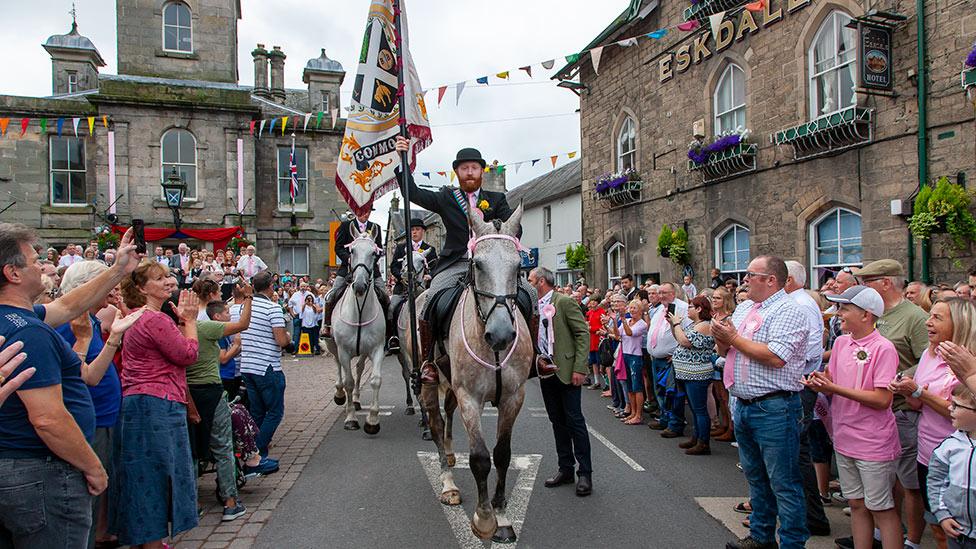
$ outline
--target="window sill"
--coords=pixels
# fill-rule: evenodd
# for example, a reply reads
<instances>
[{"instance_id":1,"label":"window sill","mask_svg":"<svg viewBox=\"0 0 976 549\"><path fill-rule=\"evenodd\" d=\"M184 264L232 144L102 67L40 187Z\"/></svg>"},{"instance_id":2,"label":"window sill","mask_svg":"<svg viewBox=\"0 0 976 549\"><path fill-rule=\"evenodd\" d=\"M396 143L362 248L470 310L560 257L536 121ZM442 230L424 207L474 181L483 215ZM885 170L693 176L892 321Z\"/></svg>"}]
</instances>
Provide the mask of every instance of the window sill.
<instances>
[{"instance_id":1,"label":"window sill","mask_svg":"<svg viewBox=\"0 0 976 549\"><path fill-rule=\"evenodd\" d=\"M196 200L185 199L180 208L182 210L201 210L205 208L204 204ZM154 209L169 209L169 205L165 200L158 198L154 198L152 205Z\"/></svg>"},{"instance_id":2,"label":"window sill","mask_svg":"<svg viewBox=\"0 0 976 549\"><path fill-rule=\"evenodd\" d=\"M865 145L873 141L873 110L857 107L849 107L840 111L819 117L810 122L780 131L770 136L770 141L775 145L791 145L794 149L794 159L798 160L840 153L845 150Z\"/></svg>"},{"instance_id":3,"label":"window sill","mask_svg":"<svg viewBox=\"0 0 976 549\"><path fill-rule=\"evenodd\" d=\"M199 60L199 55L194 52L186 52L174 51L162 49L157 49L154 56L159 57L172 58L192 60Z\"/></svg>"},{"instance_id":4,"label":"window sill","mask_svg":"<svg viewBox=\"0 0 976 549\"><path fill-rule=\"evenodd\" d=\"M43 214L57 214L80 215L91 215L94 211L94 207L88 204L81 204L77 205L42 205L39 211Z\"/></svg>"},{"instance_id":5,"label":"window sill","mask_svg":"<svg viewBox=\"0 0 976 549\"><path fill-rule=\"evenodd\" d=\"M312 219L315 217L314 213L310 212L306 210L296 210L294 213L296 218L308 219ZM273 212L273 218L289 218L293 215L290 210L283 210L279 208Z\"/></svg>"}]
</instances>

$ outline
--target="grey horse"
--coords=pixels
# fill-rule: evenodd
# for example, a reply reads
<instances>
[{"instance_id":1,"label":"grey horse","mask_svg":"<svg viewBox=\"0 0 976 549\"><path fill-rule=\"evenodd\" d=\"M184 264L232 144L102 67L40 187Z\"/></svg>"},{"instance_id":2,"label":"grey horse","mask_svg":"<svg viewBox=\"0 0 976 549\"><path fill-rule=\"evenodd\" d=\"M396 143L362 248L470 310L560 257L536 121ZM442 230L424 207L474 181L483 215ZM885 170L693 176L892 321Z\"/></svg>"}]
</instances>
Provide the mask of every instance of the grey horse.
<instances>
[{"instance_id":1,"label":"grey horse","mask_svg":"<svg viewBox=\"0 0 976 549\"><path fill-rule=\"evenodd\" d=\"M352 229L358 233L350 246L350 271L351 283L333 311L331 320L333 338L329 344L330 351L336 356L339 369L334 400L339 405L345 404L346 410L345 430L359 430L359 424L355 417L358 401L359 384L366 359L371 361L372 367L370 383L373 391L373 398L363 430L370 435L379 433L379 392L381 384L381 366L384 356L385 320L372 278L373 266L379 252L370 233L359 233L355 225ZM357 376L354 381L351 363L358 356Z\"/></svg>"},{"instance_id":2,"label":"grey horse","mask_svg":"<svg viewBox=\"0 0 976 549\"><path fill-rule=\"evenodd\" d=\"M433 436L440 458L442 488L440 500L443 504L456 505L462 501L451 470L455 460L450 435L450 420L455 407L459 408L470 444L470 466L478 487L478 502L471 524L472 531L480 538L509 544L516 540L516 533L505 512L507 501L505 492L506 476L511 460L511 438L513 425L523 404L525 387L534 355L533 338L522 315L516 310L515 297L521 260L517 236L523 209L520 204L507 222L498 225L484 222L478 214L468 215L472 234L471 283L463 292L448 333L447 348L451 366L450 382L442 375L440 386L424 386L421 398L429 417ZM497 442L490 456L482 433L481 416L485 403L493 400L498 409ZM493 458L497 471L494 497L489 500L488 480ZM446 428L439 405L442 398L448 422Z\"/></svg>"},{"instance_id":3,"label":"grey horse","mask_svg":"<svg viewBox=\"0 0 976 549\"><path fill-rule=\"evenodd\" d=\"M401 367L401 371L406 387L406 415L414 415L415 411L410 380L410 375L413 370L412 356L408 344L410 327L409 308L408 303L404 303L399 312L396 323L397 333L401 345L397 357ZM427 256L425 252L412 251L411 258L415 275L413 288L407 288L408 292L413 294L416 302L416 311L421 311L424 303L419 299L423 292L423 277L429 273Z\"/></svg>"}]
</instances>

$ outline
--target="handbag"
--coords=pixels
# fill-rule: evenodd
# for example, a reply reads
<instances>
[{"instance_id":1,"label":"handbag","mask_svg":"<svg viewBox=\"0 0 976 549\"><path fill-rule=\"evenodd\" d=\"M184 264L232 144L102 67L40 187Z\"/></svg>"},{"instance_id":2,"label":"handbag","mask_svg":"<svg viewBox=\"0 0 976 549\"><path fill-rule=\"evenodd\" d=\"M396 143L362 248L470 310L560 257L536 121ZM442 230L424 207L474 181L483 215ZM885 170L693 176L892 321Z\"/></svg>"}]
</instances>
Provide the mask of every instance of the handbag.
<instances>
[{"instance_id":1,"label":"handbag","mask_svg":"<svg viewBox=\"0 0 976 549\"><path fill-rule=\"evenodd\" d=\"M607 337L602 339L598 347L599 361L601 367L608 368L612 366L614 361L614 348L613 341Z\"/></svg>"}]
</instances>

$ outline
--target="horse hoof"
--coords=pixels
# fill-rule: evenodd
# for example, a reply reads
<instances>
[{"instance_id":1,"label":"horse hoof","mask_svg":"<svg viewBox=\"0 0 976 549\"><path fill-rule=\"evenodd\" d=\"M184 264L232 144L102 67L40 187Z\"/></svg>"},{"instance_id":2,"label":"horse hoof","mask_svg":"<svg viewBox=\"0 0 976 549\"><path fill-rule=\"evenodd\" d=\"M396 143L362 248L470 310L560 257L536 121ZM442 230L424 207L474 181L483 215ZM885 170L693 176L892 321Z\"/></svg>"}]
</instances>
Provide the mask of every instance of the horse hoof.
<instances>
[{"instance_id":1,"label":"horse hoof","mask_svg":"<svg viewBox=\"0 0 976 549\"><path fill-rule=\"evenodd\" d=\"M349 420L344 423L344 429L352 431L353 430L357 430L360 428L359 423L355 420Z\"/></svg>"},{"instance_id":2,"label":"horse hoof","mask_svg":"<svg viewBox=\"0 0 976 549\"><path fill-rule=\"evenodd\" d=\"M334 397L334 403L340 406L345 405L346 399L345 395L336 394Z\"/></svg>"},{"instance_id":3,"label":"horse hoof","mask_svg":"<svg viewBox=\"0 0 976 549\"><path fill-rule=\"evenodd\" d=\"M454 467L456 464L456 456L453 454L447 454L446 459L448 467Z\"/></svg>"},{"instance_id":4,"label":"horse hoof","mask_svg":"<svg viewBox=\"0 0 976 549\"><path fill-rule=\"evenodd\" d=\"M425 429L422 433L422 440L427 441L431 441L432 437L431 433L429 429Z\"/></svg>"},{"instance_id":5,"label":"horse hoof","mask_svg":"<svg viewBox=\"0 0 976 549\"><path fill-rule=\"evenodd\" d=\"M407 407L405 410L405 415L415 415L416 412L415 411L413 407Z\"/></svg>"},{"instance_id":6,"label":"horse hoof","mask_svg":"<svg viewBox=\"0 0 976 549\"><path fill-rule=\"evenodd\" d=\"M507 544L516 542L516 535L513 527L509 525L510 526L499 526L490 540L495 543Z\"/></svg>"},{"instance_id":7,"label":"horse hoof","mask_svg":"<svg viewBox=\"0 0 976 549\"><path fill-rule=\"evenodd\" d=\"M497 527L497 523L495 521L491 521L493 524L489 527L491 528L484 531L480 531L477 524L476 520L472 518L471 523L471 528L474 535L480 539L484 540L488 540L492 538Z\"/></svg>"},{"instance_id":8,"label":"horse hoof","mask_svg":"<svg viewBox=\"0 0 976 549\"><path fill-rule=\"evenodd\" d=\"M361 411L362 409L361 403L359 402L353 402L354 408L357 411Z\"/></svg>"},{"instance_id":9,"label":"horse hoof","mask_svg":"<svg viewBox=\"0 0 976 549\"><path fill-rule=\"evenodd\" d=\"M363 428L365 433L369 435L373 435L377 434L380 430L380 424L371 424L367 422Z\"/></svg>"},{"instance_id":10,"label":"horse hoof","mask_svg":"<svg viewBox=\"0 0 976 549\"><path fill-rule=\"evenodd\" d=\"M461 497L459 491L455 489L453 489L445 492L440 495L439 499L442 504L452 506L456 506L461 504Z\"/></svg>"}]
</instances>

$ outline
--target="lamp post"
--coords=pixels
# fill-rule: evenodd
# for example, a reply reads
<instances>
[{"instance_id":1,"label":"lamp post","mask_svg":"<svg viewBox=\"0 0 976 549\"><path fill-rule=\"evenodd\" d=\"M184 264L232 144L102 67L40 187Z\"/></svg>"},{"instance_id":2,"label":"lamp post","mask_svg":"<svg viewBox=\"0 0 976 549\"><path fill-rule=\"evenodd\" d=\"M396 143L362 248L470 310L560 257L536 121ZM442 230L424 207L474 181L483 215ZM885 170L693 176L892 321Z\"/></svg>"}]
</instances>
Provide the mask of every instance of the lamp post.
<instances>
[{"instance_id":1,"label":"lamp post","mask_svg":"<svg viewBox=\"0 0 976 549\"><path fill-rule=\"evenodd\" d=\"M169 176L161 182L168 207L172 210L173 214L174 224L177 231L180 230L182 222L180 211L185 194L186 188L186 184L174 165Z\"/></svg>"}]
</instances>

